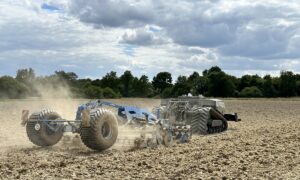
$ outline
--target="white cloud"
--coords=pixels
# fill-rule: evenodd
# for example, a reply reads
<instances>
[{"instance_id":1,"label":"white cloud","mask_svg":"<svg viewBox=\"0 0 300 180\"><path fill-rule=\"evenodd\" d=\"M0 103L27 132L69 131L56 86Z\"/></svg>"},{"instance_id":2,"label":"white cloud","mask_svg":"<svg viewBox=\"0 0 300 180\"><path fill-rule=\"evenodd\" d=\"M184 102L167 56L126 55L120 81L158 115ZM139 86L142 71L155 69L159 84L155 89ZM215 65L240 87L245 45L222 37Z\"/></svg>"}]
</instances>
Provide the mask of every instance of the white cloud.
<instances>
[{"instance_id":1,"label":"white cloud","mask_svg":"<svg viewBox=\"0 0 300 180\"><path fill-rule=\"evenodd\" d=\"M119 42L122 43L137 45L157 45L165 43L167 43L167 39L162 37L164 35L158 27L147 26L149 25L146 26L141 28L133 29L126 30L126 31L121 37Z\"/></svg>"},{"instance_id":2,"label":"white cloud","mask_svg":"<svg viewBox=\"0 0 300 180\"><path fill-rule=\"evenodd\" d=\"M0 4L0 75L8 74L13 76L18 68L33 67L41 74L48 74L56 70L64 69L76 72L81 77L99 77L112 70L116 71L120 74L127 69L131 70L136 75L146 74L151 77L160 71L169 71L176 76L181 74L187 75L195 71L201 72L213 65L218 65L227 72L237 75L241 75L245 73L266 73L275 74L284 69L300 72L300 53L298 49L300 40L300 4L298 0L288 1L261 1L207 0L203 1L175 0L166 1L158 0L131 0L127 1L115 0L49 0L17 1L2 0Z\"/></svg>"},{"instance_id":3,"label":"white cloud","mask_svg":"<svg viewBox=\"0 0 300 180\"><path fill-rule=\"evenodd\" d=\"M67 68L74 68L79 67L77 65L73 64L63 64L60 66Z\"/></svg>"},{"instance_id":4,"label":"white cloud","mask_svg":"<svg viewBox=\"0 0 300 180\"><path fill-rule=\"evenodd\" d=\"M152 20L153 15L150 7L148 6L152 4L150 4L145 1L131 1L131 4L125 1L115 0L117 1L99 0L92 0L88 1L82 0L78 0L74 1L70 1L69 12L84 22L91 23L96 27L100 28L104 26L114 27L125 26L136 26L139 24L143 24Z\"/></svg>"},{"instance_id":5,"label":"white cloud","mask_svg":"<svg viewBox=\"0 0 300 180\"><path fill-rule=\"evenodd\" d=\"M207 50L207 51L200 54L194 55L193 55L187 59L180 62L180 64L182 67L186 67L192 69L190 70L198 71L196 70L206 69L216 65L219 64L218 59L217 53L216 55L215 52L211 51L212 50Z\"/></svg>"}]
</instances>

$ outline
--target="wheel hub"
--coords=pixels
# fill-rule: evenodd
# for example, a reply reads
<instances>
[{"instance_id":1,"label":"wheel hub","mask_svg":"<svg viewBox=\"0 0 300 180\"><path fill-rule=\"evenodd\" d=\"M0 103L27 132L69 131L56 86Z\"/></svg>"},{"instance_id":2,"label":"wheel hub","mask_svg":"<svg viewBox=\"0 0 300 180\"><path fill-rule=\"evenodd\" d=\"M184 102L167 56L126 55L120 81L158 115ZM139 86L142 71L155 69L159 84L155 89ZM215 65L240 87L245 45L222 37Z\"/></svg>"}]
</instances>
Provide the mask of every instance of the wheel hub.
<instances>
[{"instance_id":1,"label":"wheel hub","mask_svg":"<svg viewBox=\"0 0 300 180\"><path fill-rule=\"evenodd\" d=\"M38 123L36 123L34 127L36 131L39 131L41 129L41 125Z\"/></svg>"}]
</instances>

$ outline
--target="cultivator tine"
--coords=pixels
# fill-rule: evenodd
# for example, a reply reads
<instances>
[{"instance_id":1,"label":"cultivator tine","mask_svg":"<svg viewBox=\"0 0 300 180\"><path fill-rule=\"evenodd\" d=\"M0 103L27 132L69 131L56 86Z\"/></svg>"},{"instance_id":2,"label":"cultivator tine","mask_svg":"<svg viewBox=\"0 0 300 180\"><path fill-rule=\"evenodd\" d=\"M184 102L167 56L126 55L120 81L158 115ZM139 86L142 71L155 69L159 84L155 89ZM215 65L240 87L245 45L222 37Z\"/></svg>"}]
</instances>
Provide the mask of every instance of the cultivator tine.
<instances>
[{"instance_id":1,"label":"cultivator tine","mask_svg":"<svg viewBox=\"0 0 300 180\"><path fill-rule=\"evenodd\" d=\"M143 148L144 144L144 139L142 138L136 138L134 141L134 148Z\"/></svg>"},{"instance_id":2,"label":"cultivator tine","mask_svg":"<svg viewBox=\"0 0 300 180\"><path fill-rule=\"evenodd\" d=\"M87 109L86 109L82 111L82 126L85 127L90 127L90 111Z\"/></svg>"},{"instance_id":3,"label":"cultivator tine","mask_svg":"<svg viewBox=\"0 0 300 180\"><path fill-rule=\"evenodd\" d=\"M29 118L29 110L23 110L22 112L21 121L22 119L21 125L24 126L25 126Z\"/></svg>"}]
</instances>

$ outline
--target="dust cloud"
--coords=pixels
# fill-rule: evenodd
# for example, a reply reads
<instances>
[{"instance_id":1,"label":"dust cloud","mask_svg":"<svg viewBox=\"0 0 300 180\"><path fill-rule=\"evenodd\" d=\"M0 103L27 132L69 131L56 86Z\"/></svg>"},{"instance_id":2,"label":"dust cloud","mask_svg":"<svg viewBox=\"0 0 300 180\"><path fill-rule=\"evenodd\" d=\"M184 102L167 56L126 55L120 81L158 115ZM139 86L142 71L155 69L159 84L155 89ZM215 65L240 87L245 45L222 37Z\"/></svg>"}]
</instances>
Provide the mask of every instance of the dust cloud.
<instances>
[{"instance_id":1,"label":"dust cloud","mask_svg":"<svg viewBox=\"0 0 300 180\"><path fill-rule=\"evenodd\" d=\"M73 99L74 96L70 89L70 88L66 83L60 82L56 82L54 83L34 84L34 87L39 95L42 101L39 108L35 111L39 111L43 109L50 109L54 110L60 114L63 117L67 119L73 119L77 109L76 107L80 104Z\"/></svg>"},{"instance_id":2,"label":"dust cloud","mask_svg":"<svg viewBox=\"0 0 300 180\"><path fill-rule=\"evenodd\" d=\"M57 82L58 83L49 83L39 84L37 83L32 85L39 97L35 97L23 99L5 99L0 100L0 120L1 124L0 129L1 132L0 137L0 152L11 148L28 147L32 147L32 145L29 141L26 135L25 127L20 125L21 121L21 114L22 110L29 110L30 114L34 112L38 112L45 109L51 109L55 111L60 114L62 118L70 120L75 120L75 115L78 105L82 103L87 100L81 99L72 99L73 95L70 90L70 88L66 84ZM72 135L66 135L69 136L74 136Z\"/></svg>"}]
</instances>

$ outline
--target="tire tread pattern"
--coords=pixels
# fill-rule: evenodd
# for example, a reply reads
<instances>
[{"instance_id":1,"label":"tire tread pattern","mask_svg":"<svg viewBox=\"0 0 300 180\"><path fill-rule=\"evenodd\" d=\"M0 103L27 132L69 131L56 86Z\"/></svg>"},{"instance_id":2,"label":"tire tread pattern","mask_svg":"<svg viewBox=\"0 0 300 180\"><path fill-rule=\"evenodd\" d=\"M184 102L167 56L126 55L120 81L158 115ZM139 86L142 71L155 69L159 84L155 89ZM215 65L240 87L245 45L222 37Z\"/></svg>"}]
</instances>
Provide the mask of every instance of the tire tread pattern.
<instances>
[{"instance_id":1,"label":"tire tread pattern","mask_svg":"<svg viewBox=\"0 0 300 180\"><path fill-rule=\"evenodd\" d=\"M90 112L90 127L81 127L80 134L82 142L89 148L94 150L98 150L101 151L107 149L112 146L115 142L117 137L118 132L113 132L112 139L110 145L105 144L99 140L98 136L101 134L101 129L99 129L98 122L99 124L102 120L103 122L103 116L106 115L110 117L113 122L109 122L111 123L116 126L117 126L117 120L114 114L110 111L106 109L100 108L96 109L95 109Z\"/></svg>"},{"instance_id":2,"label":"tire tread pattern","mask_svg":"<svg viewBox=\"0 0 300 180\"><path fill-rule=\"evenodd\" d=\"M30 115L29 119L26 125L26 132L29 139L33 144L43 147L46 146L51 146L59 142L62 137L62 132L54 139L49 139L43 136L42 136L40 132L35 130L36 121L38 120L42 120L46 118L53 117L50 119L56 120L54 119L61 118L60 115L52 110L48 109L45 109L39 112L36 112Z\"/></svg>"}]
</instances>

